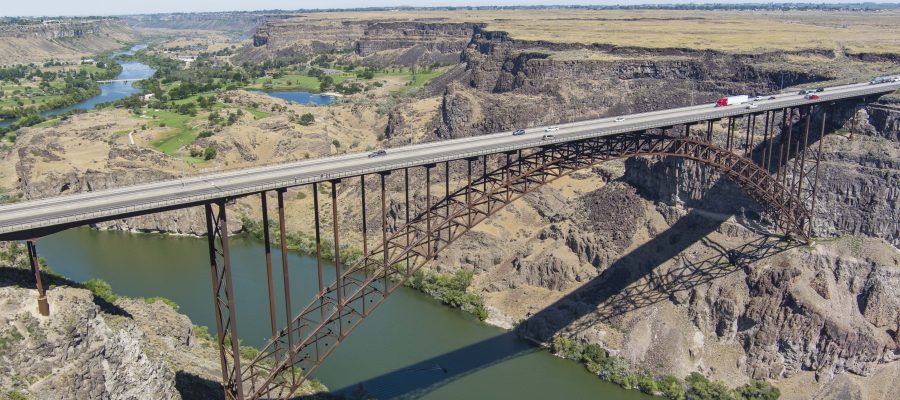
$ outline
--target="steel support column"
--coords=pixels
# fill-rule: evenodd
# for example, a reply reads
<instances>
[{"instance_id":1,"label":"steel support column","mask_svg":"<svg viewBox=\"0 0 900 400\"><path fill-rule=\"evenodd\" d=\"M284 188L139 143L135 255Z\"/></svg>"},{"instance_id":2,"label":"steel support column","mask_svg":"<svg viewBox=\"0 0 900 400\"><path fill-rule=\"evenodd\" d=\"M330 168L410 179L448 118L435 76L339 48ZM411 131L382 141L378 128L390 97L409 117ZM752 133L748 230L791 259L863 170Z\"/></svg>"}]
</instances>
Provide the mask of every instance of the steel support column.
<instances>
[{"instance_id":1,"label":"steel support column","mask_svg":"<svg viewBox=\"0 0 900 400\"><path fill-rule=\"evenodd\" d=\"M34 277L36 289L38 293L37 304L39 313L44 316L49 316L49 305L43 285L41 276L40 263L37 253L36 244L36 239L26 241L27 251L32 273Z\"/></svg>"},{"instance_id":2,"label":"steel support column","mask_svg":"<svg viewBox=\"0 0 900 400\"><path fill-rule=\"evenodd\" d=\"M812 186L811 205L809 211L809 236L813 237L813 220L815 213L815 208L817 192L818 181L820 161L821 161L822 147L824 140L826 120L827 113L823 110L821 127L818 142L818 148L816 154L814 176Z\"/></svg>"},{"instance_id":3,"label":"steel support column","mask_svg":"<svg viewBox=\"0 0 900 400\"><path fill-rule=\"evenodd\" d=\"M339 226L339 215L337 211L337 184L340 180L331 180L331 187L332 212L333 226L334 254L334 259L336 279L336 294L338 311L340 314L344 301L344 288L341 270L340 243ZM338 323L339 335L343 336L342 324Z\"/></svg>"},{"instance_id":4,"label":"steel support column","mask_svg":"<svg viewBox=\"0 0 900 400\"><path fill-rule=\"evenodd\" d=\"M230 254L228 238L227 216L224 199L215 202L215 211L212 204L205 204L207 223L208 241L213 291L214 309L216 319L218 344L222 369L223 385L226 399L244 399L241 369L240 350L234 304L233 284L232 280ZM218 267L220 255L222 259L222 268ZM221 248L217 250L217 243Z\"/></svg>"},{"instance_id":5,"label":"steel support column","mask_svg":"<svg viewBox=\"0 0 900 400\"><path fill-rule=\"evenodd\" d=\"M265 261L268 300L270 319L270 327L272 338L276 338L277 329L275 315L275 308L274 289L272 271L271 252L270 231L267 202L267 192L260 193L262 215Z\"/></svg>"}]
</instances>

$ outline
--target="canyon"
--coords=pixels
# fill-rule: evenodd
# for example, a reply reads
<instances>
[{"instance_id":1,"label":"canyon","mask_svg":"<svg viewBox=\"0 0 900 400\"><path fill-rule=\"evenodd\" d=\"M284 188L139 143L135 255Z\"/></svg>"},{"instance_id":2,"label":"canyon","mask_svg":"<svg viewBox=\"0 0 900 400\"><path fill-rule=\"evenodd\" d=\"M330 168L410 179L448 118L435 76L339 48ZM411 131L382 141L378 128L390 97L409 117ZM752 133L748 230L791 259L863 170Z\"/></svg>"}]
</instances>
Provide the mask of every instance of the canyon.
<instances>
[{"instance_id":1,"label":"canyon","mask_svg":"<svg viewBox=\"0 0 900 400\"><path fill-rule=\"evenodd\" d=\"M900 398L900 304L900 165L900 95L895 93L868 104L841 104L828 110L822 156L813 222L814 244L802 245L769 235L769 218L760 206L708 167L681 159L653 157L611 162L580 171L512 204L448 249L428 268L441 273L475 272L472 292L482 296L490 314L488 321L543 345L560 335L595 344L654 374L683 376L698 370L733 387L755 379L769 379L782 390L782 398ZM332 142L357 143L352 151L430 141L711 102L724 94L760 94L862 80L900 70L899 53L823 46L756 51L690 46L661 48L588 41L533 39L540 34L498 30L498 21L474 14L404 18L385 13L313 14L267 18L232 58L233 63L334 53L348 62L379 67L441 65L448 71L411 96L357 95L325 107L292 104L239 90L216 94L217 98L257 107L273 115L259 119L248 116L202 143L217 148L223 169L346 153ZM141 123L122 110L106 110L65 120L54 127L25 128L2 162L1 184L29 199L178 177L185 168L179 161L149 148L130 146L116 131L138 129ZM98 228L199 235L206 231L200 210L193 209L100 224ZM290 191L288 225L290 231L311 233L310 199ZM338 215L350 238L359 240L359 214ZM237 214L259 220L251 199L233 205ZM392 200L389 226L399 224L404 204ZM292 116L315 113L316 125L291 124ZM356 198L359 188L342 184L339 198ZM715 125L715 140L722 142L725 126ZM394 102L386 111L377 104L389 98ZM380 221L373 217L369 227L380 230ZM236 217L232 231L242 229Z\"/></svg>"}]
</instances>

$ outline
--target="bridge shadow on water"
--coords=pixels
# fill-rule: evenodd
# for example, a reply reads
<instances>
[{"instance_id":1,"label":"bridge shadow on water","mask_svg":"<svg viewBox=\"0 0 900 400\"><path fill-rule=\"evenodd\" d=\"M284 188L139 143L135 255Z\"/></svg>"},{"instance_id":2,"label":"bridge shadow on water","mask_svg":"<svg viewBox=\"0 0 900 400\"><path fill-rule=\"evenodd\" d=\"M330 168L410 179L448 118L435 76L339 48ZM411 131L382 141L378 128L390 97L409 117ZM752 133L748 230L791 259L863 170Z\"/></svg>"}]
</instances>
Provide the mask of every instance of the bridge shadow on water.
<instances>
[{"instance_id":1,"label":"bridge shadow on water","mask_svg":"<svg viewBox=\"0 0 900 400\"><path fill-rule=\"evenodd\" d=\"M540 340L548 339L565 328L581 331L598 322L608 321L627 312L643 308L672 297L675 293L687 290L732 273L757 260L767 258L796 245L779 237L765 236L731 249L705 238L717 229L730 215L713 218L707 213L695 210L681 218L667 230L614 262L596 278L521 322L517 330L527 331L530 337ZM513 330L499 335L334 391L338 395L351 395L356 392L364 391L380 399L397 398L418 398L469 375L498 364L539 351L543 349L523 339ZM655 269L699 241L715 251L715 255L699 261L691 261L684 257L676 258L676 265L663 272ZM518 378L510 376L510 382L497 382L503 384L515 385Z\"/></svg>"}]
</instances>

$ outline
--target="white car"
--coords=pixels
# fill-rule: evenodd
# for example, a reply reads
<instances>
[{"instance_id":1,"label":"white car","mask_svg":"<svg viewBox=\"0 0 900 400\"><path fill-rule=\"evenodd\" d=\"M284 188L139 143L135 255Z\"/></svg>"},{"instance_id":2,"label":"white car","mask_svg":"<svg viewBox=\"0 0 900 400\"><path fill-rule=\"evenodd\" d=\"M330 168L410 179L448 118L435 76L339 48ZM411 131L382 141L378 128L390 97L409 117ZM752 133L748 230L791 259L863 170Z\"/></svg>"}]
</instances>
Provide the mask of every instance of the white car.
<instances>
[{"instance_id":1,"label":"white car","mask_svg":"<svg viewBox=\"0 0 900 400\"><path fill-rule=\"evenodd\" d=\"M763 96L755 96L753 99L753 101L760 101L764 100Z\"/></svg>"},{"instance_id":2,"label":"white car","mask_svg":"<svg viewBox=\"0 0 900 400\"><path fill-rule=\"evenodd\" d=\"M620 116L615 119L615 122L621 122L625 121L625 118L621 116Z\"/></svg>"},{"instance_id":3,"label":"white car","mask_svg":"<svg viewBox=\"0 0 900 400\"><path fill-rule=\"evenodd\" d=\"M545 132L555 132L559 130L559 127L553 126L549 127L548 126L545 130Z\"/></svg>"},{"instance_id":4,"label":"white car","mask_svg":"<svg viewBox=\"0 0 900 400\"><path fill-rule=\"evenodd\" d=\"M758 107L759 106L753 103L749 103L746 108L749 109L754 109Z\"/></svg>"},{"instance_id":5,"label":"white car","mask_svg":"<svg viewBox=\"0 0 900 400\"><path fill-rule=\"evenodd\" d=\"M548 140L552 140L554 137L554 136L550 134L547 134L543 135L541 140L545 140L544 141Z\"/></svg>"}]
</instances>

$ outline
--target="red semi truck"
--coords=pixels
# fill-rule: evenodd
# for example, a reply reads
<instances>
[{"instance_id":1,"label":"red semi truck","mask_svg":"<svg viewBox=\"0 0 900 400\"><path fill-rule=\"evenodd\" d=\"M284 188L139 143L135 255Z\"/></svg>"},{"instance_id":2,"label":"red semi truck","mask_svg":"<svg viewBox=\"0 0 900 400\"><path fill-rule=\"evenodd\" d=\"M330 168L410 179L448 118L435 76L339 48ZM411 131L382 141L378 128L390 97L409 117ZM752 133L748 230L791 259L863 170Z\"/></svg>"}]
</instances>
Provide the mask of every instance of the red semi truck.
<instances>
[{"instance_id":1,"label":"red semi truck","mask_svg":"<svg viewBox=\"0 0 900 400\"><path fill-rule=\"evenodd\" d=\"M720 98L716 101L716 107L721 107L741 104L749 102L749 95L741 95L739 96L735 96Z\"/></svg>"}]
</instances>

